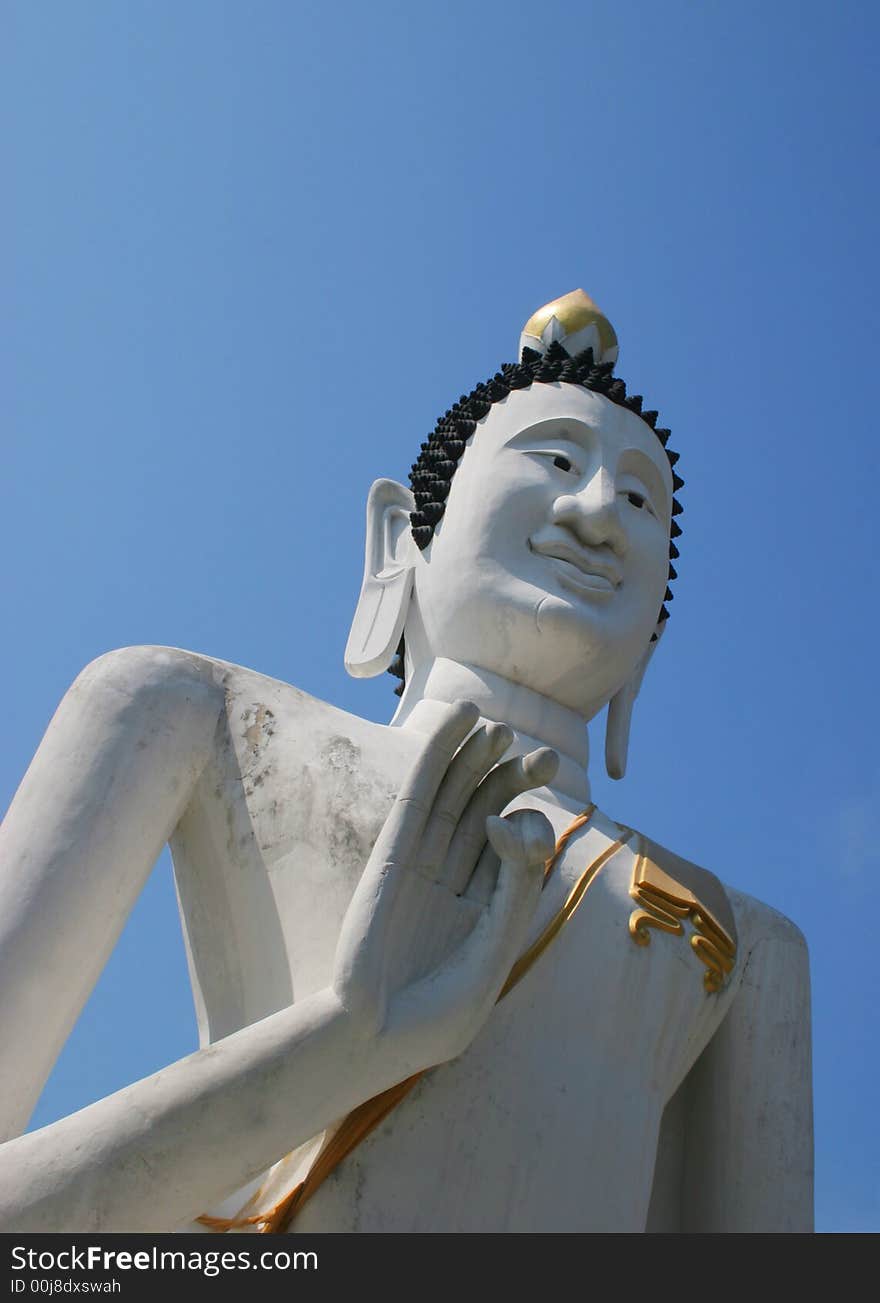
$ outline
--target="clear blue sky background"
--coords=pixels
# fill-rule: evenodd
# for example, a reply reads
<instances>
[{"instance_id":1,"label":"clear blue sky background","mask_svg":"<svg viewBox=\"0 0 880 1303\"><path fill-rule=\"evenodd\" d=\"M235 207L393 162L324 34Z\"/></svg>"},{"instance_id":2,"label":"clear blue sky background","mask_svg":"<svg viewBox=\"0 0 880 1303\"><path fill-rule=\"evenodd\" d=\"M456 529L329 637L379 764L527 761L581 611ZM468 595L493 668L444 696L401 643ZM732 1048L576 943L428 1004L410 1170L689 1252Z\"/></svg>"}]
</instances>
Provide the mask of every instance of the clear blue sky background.
<instances>
[{"instance_id":1,"label":"clear blue sky background","mask_svg":"<svg viewBox=\"0 0 880 1303\"><path fill-rule=\"evenodd\" d=\"M877 326L878 6L868 3L603 0L352 4L6 0L2 63L2 249L12 304L4 353L4 587L2 796L9 800L65 687L89 659L120 644L171 643L254 667L379 721L391 713L392 680L348 681L340 660L361 575L363 501L374 476L403 476L439 410L514 354L520 326L538 305L581 284L606 308L622 340L620 372L660 410L682 455L686 509L673 619L638 706L630 774L622 785L592 775L605 808L793 917L808 937L813 969L818 1228L878 1231L876 874L880 868L880 777L876 715L878 513ZM37 1109L35 1124L50 1121L194 1048L195 1029L167 856L162 860Z\"/></svg>"}]
</instances>

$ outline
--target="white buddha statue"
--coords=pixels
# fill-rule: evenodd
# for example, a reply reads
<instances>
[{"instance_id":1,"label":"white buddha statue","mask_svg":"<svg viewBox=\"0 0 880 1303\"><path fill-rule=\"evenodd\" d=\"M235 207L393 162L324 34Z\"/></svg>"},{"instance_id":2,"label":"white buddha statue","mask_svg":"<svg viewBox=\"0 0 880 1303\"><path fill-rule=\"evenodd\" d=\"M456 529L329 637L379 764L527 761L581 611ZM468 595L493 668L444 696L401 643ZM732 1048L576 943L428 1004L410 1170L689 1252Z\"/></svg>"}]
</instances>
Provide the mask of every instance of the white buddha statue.
<instances>
[{"instance_id":1,"label":"white buddha statue","mask_svg":"<svg viewBox=\"0 0 880 1303\"><path fill-rule=\"evenodd\" d=\"M808 965L803 937L787 919L594 809L587 779L587 722L607 705L606 766L614 778L624 774L632 707L665 621L679 483L663 430L612 374L618 344L609 322L581 290L544 307L525 327L522 357L441 417L412 470L412 489L381 479L369 492L365 575L345 660L355 676L394 670L404 685L392 724L374 725L252 671L182 650L142 646L109 653L85 669L62 702L5 820L0 851L1 1228L19 1231L283 1230L302 1231L800 1231L812 1228L812 1153ZM46 1078L165 841L172 849L201 1039L197 1053L51 1126L20 1136Z\"/></svg>"}]
</instances>

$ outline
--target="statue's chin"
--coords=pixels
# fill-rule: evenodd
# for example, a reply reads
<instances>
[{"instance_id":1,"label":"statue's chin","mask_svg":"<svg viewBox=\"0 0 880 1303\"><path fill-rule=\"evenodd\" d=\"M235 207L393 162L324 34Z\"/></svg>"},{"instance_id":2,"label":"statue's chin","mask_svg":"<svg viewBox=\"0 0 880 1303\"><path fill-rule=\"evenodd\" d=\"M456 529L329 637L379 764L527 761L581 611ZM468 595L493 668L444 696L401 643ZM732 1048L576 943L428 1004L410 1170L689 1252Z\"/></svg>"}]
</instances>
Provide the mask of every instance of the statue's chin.
<instances>
[{"instance_id":1,"label":"statue's chin","mask_svg":"<svg viewBox=\"0 0 880 1303\"><path fill-rule=\"evenodd\" d=\"M442 659L480 668L547 697L587 718L599 711L632 672L645 652L652 630L652 621L632 622L619 593L600 588L588 593L549 592L524 584L506 586L502 600L487 601L486 594L462 594L452 621L426 621L426 660Z\"/></svg>"}]
</instances>

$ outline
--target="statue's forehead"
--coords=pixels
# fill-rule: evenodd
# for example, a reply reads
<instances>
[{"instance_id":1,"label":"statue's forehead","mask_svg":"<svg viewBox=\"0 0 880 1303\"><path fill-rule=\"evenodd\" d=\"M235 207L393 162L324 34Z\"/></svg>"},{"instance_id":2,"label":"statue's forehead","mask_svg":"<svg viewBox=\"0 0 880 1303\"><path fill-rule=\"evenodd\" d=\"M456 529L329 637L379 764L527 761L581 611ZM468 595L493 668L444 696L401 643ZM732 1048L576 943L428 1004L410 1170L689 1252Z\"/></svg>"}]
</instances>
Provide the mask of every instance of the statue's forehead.
<instances>
[{"instance_id":1,"label":"statue's forehead","mask_svg":"<svg viewBox=\"0 0 880 1303\"><path fill-rule=\"evenodd\" d=\"M488 436L484 448L502 446L534 425L553 420L571 422L571 434L576 438L586 429L605 443L621 451L628 448L637 449L649 457L659 468L665 481L671 482L671 469L663 447L651 428L638 415L601 395L574 384L558 383L552 384L536 384L527 389L512 392L503 402L495 403L482 424ZM480 439L479 427L474 441Z\"/></svg>"}]
</instances>

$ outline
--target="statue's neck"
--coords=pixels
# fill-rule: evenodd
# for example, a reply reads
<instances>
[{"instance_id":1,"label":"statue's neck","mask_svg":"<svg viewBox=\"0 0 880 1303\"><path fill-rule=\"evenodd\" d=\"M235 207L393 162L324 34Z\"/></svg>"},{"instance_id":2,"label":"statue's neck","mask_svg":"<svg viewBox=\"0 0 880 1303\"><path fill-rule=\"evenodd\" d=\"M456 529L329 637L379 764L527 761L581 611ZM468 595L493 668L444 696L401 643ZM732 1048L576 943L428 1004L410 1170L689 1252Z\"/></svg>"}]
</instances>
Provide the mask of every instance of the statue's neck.
<instances>
[{"instance_id":1,"label":"statue's neck","mask_svg":"<svg viewBox=\"0 0 880 1303\"><path fill-rule=\"evenodd\" d=\"M583 716L532 690L478 667L440 658L419 667L408 682L399 707L391 725L424 733L431 728L437 716L436 704L468 700L476 704L483 719L506 723L514 732L514 741L507 755L522 754L539 746L551 746L560 756L559 770L550 789L541 789L541 794L555 803L586 805L591 800L587 773L589 749L586 721Z\"/></svg>"}]
</instances>

